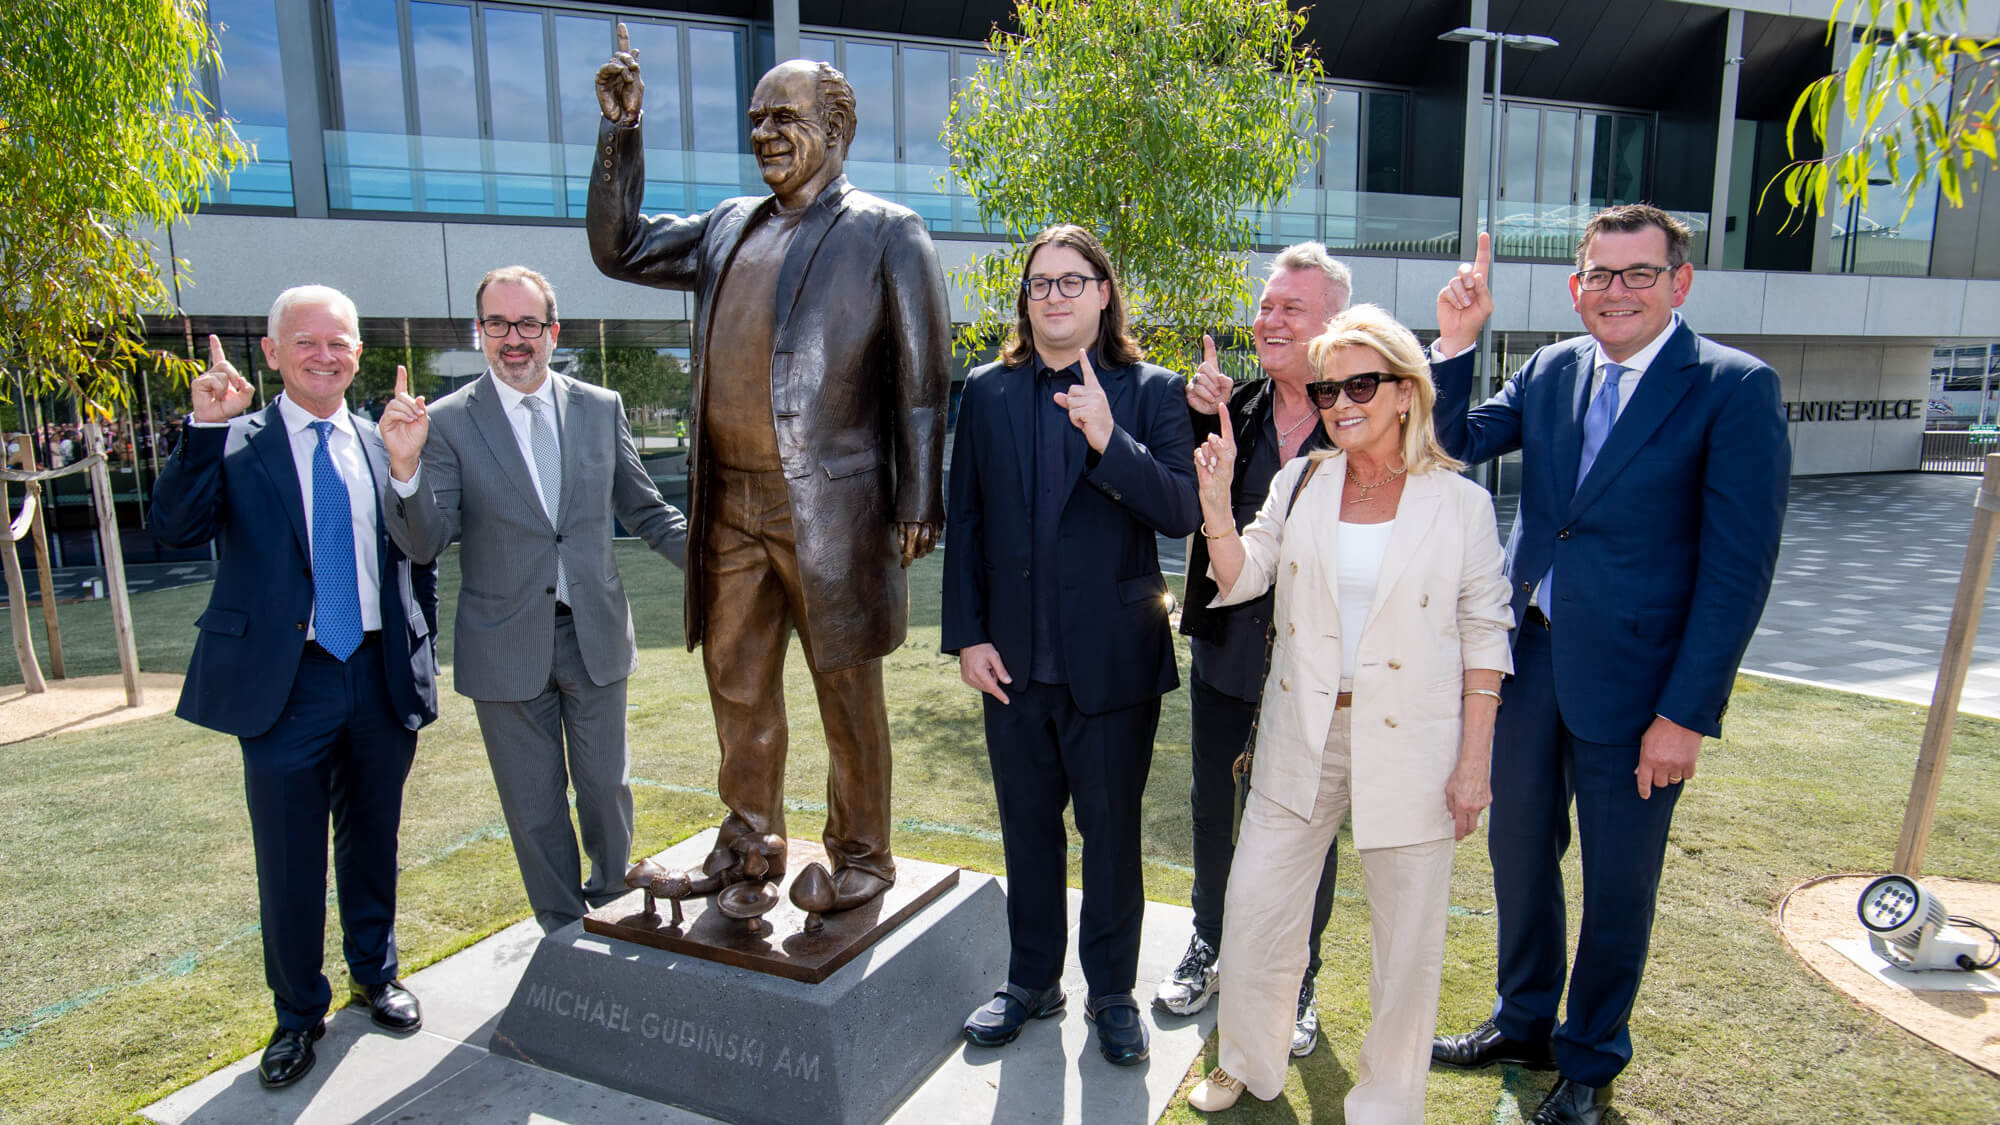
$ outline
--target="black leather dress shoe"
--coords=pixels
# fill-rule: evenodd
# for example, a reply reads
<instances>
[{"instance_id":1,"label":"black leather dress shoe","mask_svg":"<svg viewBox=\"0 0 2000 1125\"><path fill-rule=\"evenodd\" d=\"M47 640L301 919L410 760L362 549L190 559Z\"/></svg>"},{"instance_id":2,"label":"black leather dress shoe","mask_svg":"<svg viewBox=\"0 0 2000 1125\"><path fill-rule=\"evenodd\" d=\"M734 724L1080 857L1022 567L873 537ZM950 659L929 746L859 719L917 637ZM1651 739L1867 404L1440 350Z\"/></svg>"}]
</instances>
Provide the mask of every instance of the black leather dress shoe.
<instances>
[{"instance_id":1,"label":"black leather dress shoe","mask_svg":"<svg viewBox=\"0 0 2000 1125\"><path fill-rule=\"evenodd\" d=\"M1095 1024L1099 1048L1105 1059L1115 1065L1126 1066L1135 1065L1145 1060L1149 1053L1149 1035L1135 1000L1129 993L1095 998L1086 1005L1086 1018Z\"/></svg>"},{"instance_id":2,"label":"black leather dress shoe","mask_svg":"<svg viewBox=\"0 0 2000 1125\"><path fill-rule=\"evenodd\" d=\"M310 1028L294 1029L278 1028L274 1032L261 1058L258 1070L260 1084L266 1088L273 1089L293 1084L309 1072L316 1061L312 1043L324 1036L325 1026L323 1019Z\"/></svg>"},{"instance_id":3,"label":"black leather dress shoe","mask_svg":"<svg viewBox=\"0 0 2000 1125\"><path fill-rule=\"evenodd\" d=\"M417 1031L422 1025L421 1009L417 998L397 980L394 979L367 987L350 980L350 993L353 1003L368 1005L373 1023L387 1030L398 1033L407 1033Z\"/></svg>"},{"instance_id":4,"label":"black leather dress shoe","mask_svg":"<svg viewBox=\"0 0 2000 1125\"><path fill-rule=\"evenodd\" d=\"M1603 1116L1611 1101L1612 1086L1590 1087L1566 1078L1560 1078L1529 1120L1530 1125L1599 1125Z\"/></svg>"},{"instance_id":5,"label":"black leather dress shoe","mask_svg":"<svg viewBox=\"0 0 2000 1125\"><path fill-rule=\"evenodd\" d=\"M1530 1042L1508 1038L1490 1017L1468 1033L1438 1036L1433 1039L1432 1060L1434 1064L1460 1069L1478 1069L1498 1064L1511 1064L1534 1070L1553 1070L1555 1066L1551 1045L1546 1041Z\"/></svg>"},{"instance_id":6,"label":"black leather dress shoe","mask_svg":"<svg viewBox=\"0 0 2000 1125\"><path fill-rule=\"evenodd\" d=\"M1062 1012L1066 1002L1066 996L1059 983L1041 991L1031 991L1009 982L987 1004L973 1012L964 1025L963 1034L967 1041L977 1046L996 1047L1012 1042L1028 1020L1047 1018Z\"/></svg>"}]
</instances>

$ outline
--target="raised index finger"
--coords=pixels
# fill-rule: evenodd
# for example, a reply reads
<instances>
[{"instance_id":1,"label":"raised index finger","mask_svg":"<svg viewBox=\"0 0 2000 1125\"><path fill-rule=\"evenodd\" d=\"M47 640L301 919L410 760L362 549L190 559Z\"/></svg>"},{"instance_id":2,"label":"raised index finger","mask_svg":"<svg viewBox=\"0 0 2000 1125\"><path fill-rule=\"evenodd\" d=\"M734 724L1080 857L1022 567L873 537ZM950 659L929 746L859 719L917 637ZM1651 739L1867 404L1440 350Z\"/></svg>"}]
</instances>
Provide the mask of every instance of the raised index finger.
<instances>
[{"instance_id":1,"label":"raised index finger","mask_svg":"<svg viewBox=\"0 0 2000 1125\"><path fill-rule=\"evenodd\" d=\"M624 21L619 21L616 28L616 50L621 53L628 53L631 49L628 29Z\"/></svg>"},{"instance_id":2,"label":"raised index finger","mask_svg":"<svg viewBox=\"0 0 2000 1125\"><path fill-rule=\"evenodd\" d=\"M219 337L211 333L208 337L209 353L209 369L217 369L225 362L220 345Z\"/></svg>"},{"instance_id":3,"label":"raised index finger","mask_svg":"<svg viewBox=\"0 0 2000 1125\"><path fill-rule=\"evenodd\" d=\"M1217 412L1219 427L1219 435L1225 444L1234 448L1234 434L1227 408L1227 401L1217 403Z\"/></svg>"},{"instance_id":4,"label":"raised index finger","mask_svg":"<svg viewBox=\"0 0 2000 1125\"><path fill-rule=\"evenodd\" d=\"M1482 278L1490 278L1492 260L1490 234L1482 231L1478 236L1474 267L1475 273Z\"/></svg>"},{"instance_id":5,"label":"raised index finger","mask_svg":"<svg viewBox=\"0 0 2000 1125\"><path fill-rule=\"evenodd\" d=\"M1080 349L1078 355L1083 382L1086 387L1093 389L1098 389L1099 385L1096 375L1087 354L1087 349Z\"/></svg>"},{"instance_id":6,"label":"raised index finger","mask_svg":"<svg viewBox=\"0 0 2000 1125\"><path fill-rule=\"evenodd\" d=\"M394 392L395 396L399 398L407 396L408 392L408 379L405 365L397 365Z\"/></svg>"},{"instance_id":7,"label":"raised index finger","mask_svg":"<svg viewBox=\"0 0 2000 1125\"><path fill-rule=\"evenodd\" d=\"M1202 338L1204 355L1204 366L1219 370L1218 352L1212 335L1205 333Z\"/></svg>"}]
</instances>

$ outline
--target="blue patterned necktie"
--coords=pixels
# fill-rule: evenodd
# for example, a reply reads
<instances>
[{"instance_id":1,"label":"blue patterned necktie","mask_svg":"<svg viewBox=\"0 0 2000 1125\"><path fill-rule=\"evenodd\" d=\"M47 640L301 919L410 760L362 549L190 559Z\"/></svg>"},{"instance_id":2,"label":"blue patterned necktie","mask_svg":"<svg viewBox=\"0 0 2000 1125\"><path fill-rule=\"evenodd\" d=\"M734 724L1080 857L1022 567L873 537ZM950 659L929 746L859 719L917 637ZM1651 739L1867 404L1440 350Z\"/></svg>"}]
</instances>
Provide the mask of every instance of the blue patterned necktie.
<instances>
[{"instance_id":1,"label":"blue patterned necktie","mask_svg":"<svg viewBox=\"0 0 2000 1125\"><path fill-rule=\"evenodd\" d=\"M531 395L523 398L523 405L530 411L530 442L545 509L552 526L560 526L559 500L562 486L562 473L559 454L553 430L543 412L544 403L537 397ZM569 590L565 570L558 550L556 572L556 595L559 602L569 604Z\"/></svg>"},{"instance_id":2,"label":"blue patterned necktie","mask_svg":"<svg viewBox=\"0 0 2000 1125\"><path fill-rule=\"evenodd\" d=\"M1620 394L1620 379L1627 368L1615 363L1605 363L1603 382L1588 406L1584 420L1581 451L1576 481L1579 488L1594 463L1617 417ZM1548 618L1553 619L1551 608L1554 603L1554 567L1552 563L1537 593L1537 603Z\"/></svg>"},{"instance_id":3,"label":"blue patterned necktie","mask_svg":"<svg viewBox=\"0 0 2000 1125\"><path fill-rule=\"evenodd\" d=\"M1583 438L1577 480L1579 487L1593 465L1617 417L1620 392L1620 379L1627 368L1615 363L1605 363L1602 385L1588 407L1583 425Z\"/></svg>"},{"instance_id":4,"label":"blue patterned necktie","mask_svg":"<svg viewBox=\"0 0 2000 1125\"><path fill-rule=\"evenodd\" d=\"M313 507L311 536L315 640L327 653L344 662L358 648L363 636L359 599L352 511L347 487L332 459L328 443L334 425L326 420L309 423L319 436L313 457Z\"/></svg>"}]
</instances>

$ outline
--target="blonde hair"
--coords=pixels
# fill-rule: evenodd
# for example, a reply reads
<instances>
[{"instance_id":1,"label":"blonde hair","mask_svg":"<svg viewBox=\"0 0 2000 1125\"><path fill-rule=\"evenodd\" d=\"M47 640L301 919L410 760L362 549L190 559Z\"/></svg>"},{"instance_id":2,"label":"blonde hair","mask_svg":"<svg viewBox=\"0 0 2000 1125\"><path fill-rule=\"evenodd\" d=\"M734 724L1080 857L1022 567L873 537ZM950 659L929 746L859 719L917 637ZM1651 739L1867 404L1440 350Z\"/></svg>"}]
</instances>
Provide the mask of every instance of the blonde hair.
<instances>
[{"instance_id":1,"label":"blonde hair","mask_svg":"<svg viewBox=\"0 0 2000 1125\"><path fill-rule=\"evenodd\" d=\"M1365 347L1383 359L1389 373L1397 375L1414 389L1406 416L1401 423L1401 454L1407 472L1420 474L1436 470L1458 471L1465 464L1450 456L1438 441L1433 424L1436 391L1424 349L1413 334L1384 309L1376 304L1359 304L1331 318L1322 334L1311 341L1307 350L1313 381L1325 380L1324 371L1334 353L1352 347ZM1314 457L1331 457L1337 451L1319 451Z\"/></svg>"}]
</instances>

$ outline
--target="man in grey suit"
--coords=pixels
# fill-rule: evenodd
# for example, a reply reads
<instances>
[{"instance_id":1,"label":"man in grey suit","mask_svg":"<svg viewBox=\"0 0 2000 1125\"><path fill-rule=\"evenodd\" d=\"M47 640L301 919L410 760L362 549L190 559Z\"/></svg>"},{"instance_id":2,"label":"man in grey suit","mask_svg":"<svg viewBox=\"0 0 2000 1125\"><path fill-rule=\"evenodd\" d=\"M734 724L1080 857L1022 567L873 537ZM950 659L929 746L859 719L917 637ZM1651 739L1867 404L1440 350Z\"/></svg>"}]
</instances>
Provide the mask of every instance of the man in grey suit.
<instances>
[{"instance_id":1,"label":"man in grey suit","mask_svg":"<svg viewBox=\"0 0 2000 1125\"><path fill-rule=\"evenodd\" d=\"M400 385L380 424L391 462L393 504L384 511L389 535L414 561L431 562L454 537L461 538L461 589L455 629L455 686L472 698L530 904L546 933L623 894L634 826L625 732L626 684L637 663L630 611L612 552L613 516L674 564L685 567L687 533L682 513L664 503L640 461L617 394L552 373L547 364L559 333L554 290L542 274L512 265L487 273L475 295L478 324L489 365L488 374L429 406ZM580 887L577 831L590 862L589 878ZM577 828L573 832L566 791L576 790Z\"/></svg>"}]
</instances>

